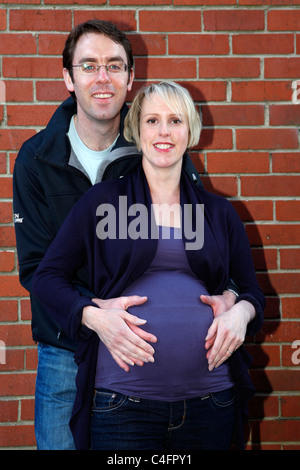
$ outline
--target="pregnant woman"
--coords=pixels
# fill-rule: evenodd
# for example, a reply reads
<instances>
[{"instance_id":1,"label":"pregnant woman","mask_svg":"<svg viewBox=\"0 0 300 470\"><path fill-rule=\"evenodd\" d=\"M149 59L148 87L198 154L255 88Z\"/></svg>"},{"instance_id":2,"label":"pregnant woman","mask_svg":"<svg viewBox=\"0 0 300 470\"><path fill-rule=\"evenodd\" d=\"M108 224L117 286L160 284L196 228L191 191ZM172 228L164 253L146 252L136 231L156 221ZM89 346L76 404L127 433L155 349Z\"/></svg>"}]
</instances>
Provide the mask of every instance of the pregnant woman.
<instances>
[{"instance_id":1,"label":"pregnant woman","mask_svg":"<svg viewBox=\"0 0 300 470\"><path fill-rule=\"evenodd\" d=\"M243 225L229 202L192 183L181 170L187 149L198 143L201 128L199 116L187 90L172 82L163 82L140 89L126 119L125 137L136 145L142 154L141 161L130 175L115 181L95 185L75 206L43 259L35 276L34 292L66 331L79 342L75 358L78 365L77 392L71 425L77 449L158 450L229 449L234 435L241 441L240 425L245 403L252 394L252 385L248 374L249 358L242 345L245 335L257 332L262 324L264 297L256 280L249 243ZM122 316L118 308L99 308L90 296L82 294L72 283L73 273L81 268L91 289L102 300L118 297L142 296L139 305L129 306ZM235 305L218 316L206 302L207 296L222 294L231 277L238 285L240 294ZM129 331L128 345L116 354L113 345L119 341L109 333L109 323L112 319L120 325L120 336L125 328ZM221 366L212 365L207 347L220 341L219 330L225 325L227 333L220 344ZM132 336L138 336L139 343L129 341ZM91 326L97 320L97 328Z\"/></svg>"}]
</instances>

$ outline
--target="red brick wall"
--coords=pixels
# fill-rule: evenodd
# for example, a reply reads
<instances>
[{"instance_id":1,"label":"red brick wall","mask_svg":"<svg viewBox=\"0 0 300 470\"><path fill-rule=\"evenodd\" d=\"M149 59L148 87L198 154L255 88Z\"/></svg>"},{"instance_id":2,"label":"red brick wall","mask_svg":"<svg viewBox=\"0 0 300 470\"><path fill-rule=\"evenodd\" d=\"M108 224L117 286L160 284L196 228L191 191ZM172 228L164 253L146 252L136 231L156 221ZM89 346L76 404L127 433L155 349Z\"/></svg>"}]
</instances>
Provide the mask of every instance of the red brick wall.
<instances>
[{"instance_id":1,"label":"red brick wall","mask_svg":"<svg viewBox=\"0 0 300 470\"><path fill-rule=\"evenodd\" d=\"M192 155L207 188L230 199L245 223L252 246L259 281L267 297L266 319L262 330L256 337L247 339L247 347L254 357L254 364L251 374L257 388L257 394L251 405L251 418L248 442L248 449L300 449L300 323L299 318L300 246L300 153L299 146L300 98L300 0L78 0L75 7L70 0L9 0L0 5L0 300L0 354L0 440L0 446L6 448L30 448L35 446L33 419L36 346L31 340L30 321L30 306L27 292L19 285L12 212L12 175L15 157L22 142L44 126L61 100L68 96L62 80L61 53L66 36L73 25L93 17L111 20L127 32L132 42L136 59L136 77L135 90L147 79L173 78L188 87L202 110L204 128L200 142Z\"/></svg>"}]
</instances>

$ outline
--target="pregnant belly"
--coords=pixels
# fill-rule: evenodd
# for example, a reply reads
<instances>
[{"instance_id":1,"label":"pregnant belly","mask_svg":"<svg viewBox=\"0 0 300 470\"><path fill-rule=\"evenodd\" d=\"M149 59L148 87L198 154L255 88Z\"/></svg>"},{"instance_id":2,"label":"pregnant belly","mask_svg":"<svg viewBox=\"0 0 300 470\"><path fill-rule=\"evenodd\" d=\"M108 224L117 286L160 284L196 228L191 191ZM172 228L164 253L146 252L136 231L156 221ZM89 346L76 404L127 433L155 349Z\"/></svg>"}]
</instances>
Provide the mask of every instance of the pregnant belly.
<instances>
[{"instance_id":1,"label":"pregnant belly","mask_svg":"<svg viewBox=\"0 0 300 470\"><path fill-rule=\"evenodd\" d=\"M208 371L208 366L204 344L208 329L212 322L213 318L212 308L200 301L200 294L208 294L204 285L197 279L185 272L156 271L147 273L123 292L122 295L136 295L147 296L148 300L142 305L129 308L129 312L148 321L142 329L155 335L158 340L153 346L155 350L154 363L148 363L141 367L137 366L131 367L128 373L123 371L112 358L104 345L100 344L99 350L96 382L96 386L100 386L124 393L137 393L137 396L158 399L180 399L180 397L201 396L201 392L205 393L215 374L222 374L222 368L216 369L213 374Z\"/></svg>"}]
</instances>

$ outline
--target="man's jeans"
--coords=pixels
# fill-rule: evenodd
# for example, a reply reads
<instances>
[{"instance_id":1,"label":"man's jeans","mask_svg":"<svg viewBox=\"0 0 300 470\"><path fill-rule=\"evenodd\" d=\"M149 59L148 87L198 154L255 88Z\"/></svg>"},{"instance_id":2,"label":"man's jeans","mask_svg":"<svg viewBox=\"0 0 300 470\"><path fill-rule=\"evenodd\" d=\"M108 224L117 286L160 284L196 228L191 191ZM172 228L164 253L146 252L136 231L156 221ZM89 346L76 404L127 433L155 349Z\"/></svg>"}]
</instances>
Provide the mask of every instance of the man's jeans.
<instances>
[{"instance_id":1,"label":"man's jeans","mask_svg":"<svg viewBox=\"0 0 300 470\"><path fill-rule=\"evenodd\" d=\"M178 401L172 403L160 401L135 398L103 389L95 391L91 424L92 450L159 450L163 451L192 450L228 450L232 439L235 417L235 394L234 387L223 391L214 393L201 398Z\"/></svg>"},{"instance_id":2,"label":"man's jeans","mask_svg":"<svg viewBox=\"0 0 300 470\"><path fill-rule=\"evenodd\" d=\"M38 450L71 450L75 449L73 438L69 426L69 422L71 415L76 393L75 379L77 371L77 367L73 360L74 353L43 344L38 344L38 367L36 383L35 404L35 431Z\"/></svg>"}]
</instances>

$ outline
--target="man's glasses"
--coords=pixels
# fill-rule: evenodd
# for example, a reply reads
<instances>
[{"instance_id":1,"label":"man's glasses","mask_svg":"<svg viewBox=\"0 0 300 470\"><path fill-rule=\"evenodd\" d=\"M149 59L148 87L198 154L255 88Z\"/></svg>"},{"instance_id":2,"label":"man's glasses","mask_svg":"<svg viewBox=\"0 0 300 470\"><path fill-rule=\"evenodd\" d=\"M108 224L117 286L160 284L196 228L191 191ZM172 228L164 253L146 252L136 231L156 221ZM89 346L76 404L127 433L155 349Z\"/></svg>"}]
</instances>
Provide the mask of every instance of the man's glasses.
<instances>
[{"instance_id":1,"label":"man's glasses","mask_svg":"<svg viewBox=\"0 0 300 470\"><path fill-rule=\"evenodd\" d=\"M97 73L101 67L105 68L107 73L110 74L117 74L132 69L130 68L132 67L127 65L122 62L113 62L107 65L99 65L95 63L91 62L84 62L84 63L76 65L72 65L71 67L78 67L80 71L86 74L92 75Z\"/></svg>"}]
</instances>

